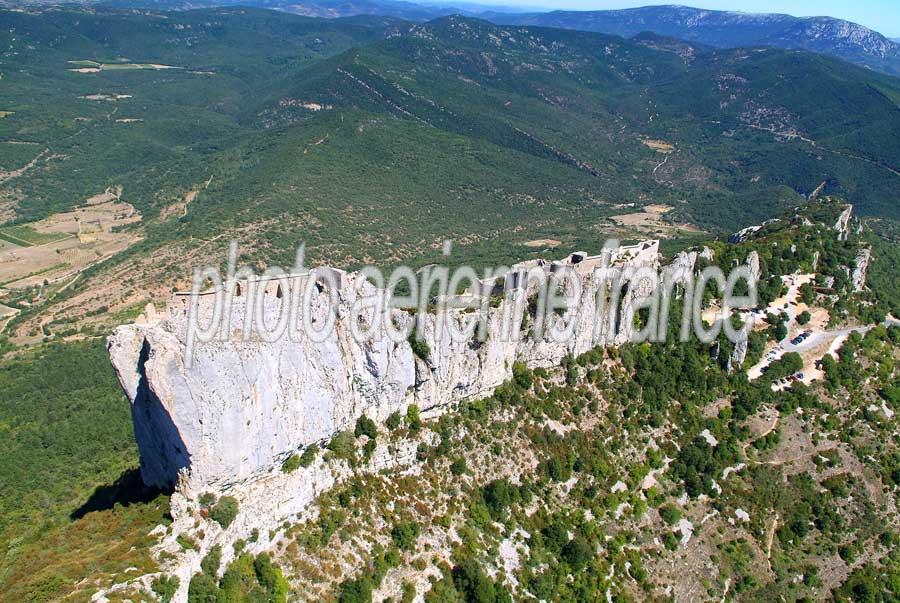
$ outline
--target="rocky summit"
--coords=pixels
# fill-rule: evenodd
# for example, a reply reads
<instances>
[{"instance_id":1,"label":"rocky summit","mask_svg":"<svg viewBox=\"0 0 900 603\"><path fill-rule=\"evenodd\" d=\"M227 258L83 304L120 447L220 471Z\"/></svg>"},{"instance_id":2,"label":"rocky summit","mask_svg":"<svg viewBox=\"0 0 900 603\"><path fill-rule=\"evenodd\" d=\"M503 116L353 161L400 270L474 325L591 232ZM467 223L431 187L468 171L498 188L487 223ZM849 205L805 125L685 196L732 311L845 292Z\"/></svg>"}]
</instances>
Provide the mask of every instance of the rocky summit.
<instances>
[{"instance_id":1,"label":"rocky summit","mask_svg":"<svg viewBox=\"0 0 900 603\"><path fill-rule=\"evenodd\" d=\"M185 356L189 327L189 296L177 296L159 316L150 306L137 323L118 327L108 341L110 360L129 400L141 457L141 473L145 484L164 487L179 483L187 492L207 488L220 489L263 473L308 444L324 441L365 415L379 421L412 405L428 410L487 395L511 376L514 363L521 362L530 368L557 366L566 355L586 353L596 345L599 336L612 343L628 341L629 332L619 332L594 310L600 284L590 272L601 260L574 254L562 262L532 261L513 267L513 271L536 268L547 273L559 265L571 265L581 282L581 297L572 338L556 342L548 328L540 339L520 335L508 337L510 315L516 327L522 325L528 298L535 292L527 287L512 290L487 311L485 337L473 333L468 341L455 341L448 335L451 327L461 331L471 312L451 309L446 323L430 313L417 317L403 310L392 310L393 322L403 330L422 320L424 348L414 351L410 341L394 342L386 337L359 341L353 335L354 305L361 295L385 295L367 283L357 288L355 274L347 275L338 286L334 334L318 344L309 338L282 337L272 342L256 336L244 338L242 332L249 296L233 296L228 337L196 344L189 368ZM658 269L658 241L618 248L610 256L615 267ZM285 297L272 290L261 290L266 325L277 323ZM317 290L310 303L311 312L323 318L331 300L327 291ZM198 308L201 323L208 324L214 311L213 296L199 296ZM631 301L642 291L637 287L621 302L622 324L631 324ZM679 255L672 266L692 271L697 252Z\"/></svg>"}]
</instances>

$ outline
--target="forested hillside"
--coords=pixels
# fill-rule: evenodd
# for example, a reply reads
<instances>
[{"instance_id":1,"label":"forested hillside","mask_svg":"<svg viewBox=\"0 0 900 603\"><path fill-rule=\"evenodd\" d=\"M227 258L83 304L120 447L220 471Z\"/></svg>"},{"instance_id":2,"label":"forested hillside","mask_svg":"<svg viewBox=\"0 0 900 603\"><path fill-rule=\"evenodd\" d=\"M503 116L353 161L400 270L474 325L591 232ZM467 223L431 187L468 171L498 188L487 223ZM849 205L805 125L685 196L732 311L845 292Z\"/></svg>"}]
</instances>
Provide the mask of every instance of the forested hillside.
<instances>
[{"instance_id":1,"label":"forested hillside","mask_svg":"<svg viewBox=\"0 0 900 603\"><path fill-rule=\"evenodd\" d=\"M443 239L455 239L455 262L510 262L537 255L548 243L592 250L604 237L681 239L735 230L819 194L841 194L885 233L896 228L900 157L894 142L900 134L900 81L816 54L772 49L721 50L648 34L629 40L607 35L545 28L505 27L474 19L450 16L420 25L377 16L327 20L246 8L227 8L174 12L58 8L0 12L3 85L0 103L0 238L12 244L52 240L55 221L68 220L71 234L85 225L59 212L115 201L111 246L71 254L66 247L2 278L17 285L6 303L16 315L6 331L22 342L70 330L74 319L136 314L147 300L162 298L189 278L182 262L221 261L229 239L239 239L246 261L291 265L297 244L305 241L307 260L352 268L366 262L424 264L437 258ZM47 305L56 307L51 318L40 318Z\"/></svg>"},{"instance_id":2,"label":"forested hillside","mask_svg":"<svg viewBox=\"0 0 900 603\"><path fill-rule=\"evenodd\" d=\"M144 214L152 216L196 183L217 176L195 207L197 218L228 205L247 209L238 225L261 215L289 214L311 202L338 210L363 203L389 203L372 191L416 181L415 163L394 165L391 150L369 133L380 128L412 155L472 174L469 190L490 207L523 193L550 203L571 202L586 207L644 200L676 203L678 216L712 230L736 228L813 192L824 180L829 192L845 194L865 213L896 218L895 194L900 162L892 145L900 127L898 82L812 53L778 51L717 51L686 45L671 47L652 36L630 41L604 35L544 29L507 28L453 16L417 27L386 20L318 20L249 9L217 9L176 13L74 12L2 13L5 36L3 111L4 169L14 171L37 159L25 172L2 182L9 215L22 222L77 203L115 183ZM377 174L364 189L354 179L362 169L357 158L336 154L328 159L330 187L319 187L314 175L319 157L350 138ZM496 161L567 183L547 189L538 183L504 186ZM287 190L274 208L260 201L259 174L278 170ZM402 202L449 206L457 196L442 192L432 201L413 190L396 194ZM669 147L647 145L657 138ZM62 27L76 17L76 27ZM472 157L478 165L462 167Z\"/></svg>"}]
</instances>

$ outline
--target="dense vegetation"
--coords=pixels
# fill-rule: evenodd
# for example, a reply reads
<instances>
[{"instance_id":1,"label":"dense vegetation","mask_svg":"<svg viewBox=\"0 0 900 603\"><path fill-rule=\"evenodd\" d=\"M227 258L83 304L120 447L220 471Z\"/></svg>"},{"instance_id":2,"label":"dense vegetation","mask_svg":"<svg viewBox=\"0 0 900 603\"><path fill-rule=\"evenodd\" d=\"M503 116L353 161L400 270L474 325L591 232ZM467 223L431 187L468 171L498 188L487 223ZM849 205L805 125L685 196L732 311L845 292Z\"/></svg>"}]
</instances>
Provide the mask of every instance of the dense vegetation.
<instances>
[{"instance_id":1,"label":"dense vegetation","mask_svg":"<svg viewBox=\"0 0 900 603\"><path fill-rule=\"evenodd\" d=\"M671 564L693 572L708 554L719 575L704 582L707 596L718 599L726 590L742 600L827 596L829 550L851 566L856 558L868 558L833 595L861 600L889 600L898 594L900 567L891 548L897 526L880 505L862 494L873 487L884 497L894 497L890 444L869 445L892 428L884 419L866 418L879 434L869 435L851 427L860 399L845 407L800 385L776 395L767 380L749 385L743 375L727 375L705 344L689 343L596 350L572 360L566 370L574 375L563 388L551 371L523 369L489 399L474 401L424 427L436 436L435 445L419 444L424 479L361 474L319 500L319 519L294 526L288 533L296 543L284 557L310 589L327 588L330 578L310 569L312 558L328 566L363 555L363 562L337 586L334 596L340 602L371 603L391 573L407 567L420 572L433 563L439 572L430 578L425 600L432 603L511 601L515 593L556 601L593 601L610 593L617 601L652 598L663 574L681 585L686 576L666 573ZM853 459L870 453L869 468L889 463L884 473L872 480L850 470L848 459L829 446L809 452L810 468L781 466L780 431L757 439L747 420L764 408L776 408L783 422L805 421L809 429L837 413L840 419L822 427L822 444L833 431L853 449ZM894 371L893 348L900 339L900 329L876 329L852 342L839 366L855 372L832 386L864 398L872 394L857 387L864 377L877 377L875 392ZM501 542L518 538L528 551L510 582L491 575L502 565L497 552ZM673 555L688 528L703 542L685 558ZM641 418L660 393L667 401L658 427ZM432 544L453 529L450 560L432 554ZM479 461L477 470L458 472L451 469L459 454ZM709 518L733 516L743 511L751 518L744 528L717 518L701 528ZM592 425L560 434L550 423ZM769 559L772 570L765 570L767 531L774 530ZM696 386L712 378L708 396L696 397ZM707 412L715 399L731 400L716 413ZM394 442L409 435L398 427L387 436ZM412 583L402 584L403 601L412 600ZM393 528L380 531L375 527L384 521Z\"/></svg>"},{"instance_id":2,"label":"dense vegetation","mask_svg":"<svg viewBox=\"0 0 900 603\"><path fill-rule=\"evenodd\" d=\"M4 552L0 568L0 601L56 601L60 592L68 592L72 585L95 572L118 572L133 564L147 570L153 567L146 550L152 539L147 536L148 529L163 521L168 509L166 498L143 488L136 470L137 457L128 406L108 364L102 341L46 345L0 362L0 551Z\"/></svg>"},{"instance_id":3,"label":"dense vegetation","mask_svg":"<svg viewBox=\"0 0 900 603\"><path fill-rule=\"evenodd\" d=\"M328 462L359 464L360 450L374 438L395 446L408 437L417 440L422 475L360 474L318 499L318 518L291 527L285 561L313 597L367 603L385 595L387 586L429 569L426 602L513 601L528 597L557 601L639 600L658 596L666 583L687 589L688 573L715 568L701 580L703 597L745 600L803 599L892 600L900 591L900 566L892 547L898 527L893 510L900 474L893 413L900 408L900 390L895 385L900 328L879 326L864 334L851 334L837 360L825 355L822 383L773 389L773 381L798 370L799 354L788 354L757 380L728 370L726 341L711 346L698 342L628 345L567 358L557 370L532 370L517 362L511 380L486 399L465 403L456 411L414 428L397 413L385 425L383 434L362 418L355 433L345 431ZM809 270L817 252L822 275L834 276L855 256L860 240L838 242L830 225L843 206L831 199L789 213L740 245L716 245L715 262L728 266L755 250L772 278ZM851 295L847 279L833 288L804 289L806 301L854 321L877 306L876 291ZM513 542L518 551L516 569L505 568L499 551ZM770 329L761 331L749 354L758 359L767 340L779 336ZM413 600L414 584L403 580L400 601ZM349 559L353 568L343 572L311 569L344 567ZM437 551L447 537L449 557ZM677 325L678 302L671 308Z\"/></svg>"},{"instance_id":4,"label":"dense vegetation","mask_svg":"<svg viewBox=\"0 0 900 603\"><path fill-rule=\"evenodd\" d=\"M758 221L801 200L825 181L827 192L844 194L864 213L896 219L896 139L900 125L898 81L817 55L773 50L761 53L696 49L690 61L649 41L559 30L504 28L471 19L445 18L419 27L385 19L318 20L249 9L217 9L166 14L99 11L90 15L63 10L35 13L3 12L4 84L0 109L15 112L0 120L3 170L20 167L47 149L35 168L2 184L22 223L75 204L113 184L124 185L124 197L151 219L213 176L184 216L150 224L142 254L170 242L198 241L238 228L254 259L291 264L295 242L306 240L310 259L354 266L365 258L393 262L429 254L430 244L445 237L465 241L484 257L514 258L508 243L551 236L577 247L588 247L619 203L669 202L676 216L718 231ZM71 61L114 61L119 57L180 67L168 70L106 69L97 73L73 73ZM131 95L116 101L85 100L96 93ZM667 154L643 143L652 138L673 146Z\"/></svg>"},{"instance_id":5,"label":"dense vegetation","mask_svg":"<svg viewBox=\"0 0 900 603\"><path fill-rule=\"evenodd\" d=\"M6 360L0 366L0 424L3 435L0 439L0 473L2 504L0 518L3 531L15 524L21 526L46 520L48 511L69 513L86 501L94 486L106 480L111 482L136 461L136 451L128 407L108 363L104 346L100 341L46 346L20 357Z\"/></svg>"},{"instance_id":6,"label":"dense vegetation","mask_svg":"<svg viewBox=\"0 0 900 603\"><path fill-rule=\"evenodd\" d=\"M217 575L221 557L221 550L213 549L202 561L202 571L194 576L191 580L188 593L188 603L285 603L288 591L288 585L279 569L267 555L258 555L242 554L225 569L220 580Z\"/></svg>"}]
</instances>

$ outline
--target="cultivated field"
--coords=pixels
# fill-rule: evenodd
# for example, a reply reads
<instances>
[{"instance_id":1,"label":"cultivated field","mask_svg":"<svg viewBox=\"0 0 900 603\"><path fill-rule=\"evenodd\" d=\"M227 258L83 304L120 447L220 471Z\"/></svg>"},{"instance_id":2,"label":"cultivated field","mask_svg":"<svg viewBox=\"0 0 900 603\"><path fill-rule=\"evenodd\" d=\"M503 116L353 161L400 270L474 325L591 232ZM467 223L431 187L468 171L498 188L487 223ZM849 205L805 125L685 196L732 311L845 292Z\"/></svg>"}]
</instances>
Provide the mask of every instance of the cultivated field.
<instances>
[{"instance_id":1,"label":"cultivated field","mask_svg":"<svg viewBox=\"0 0 900 603\"><path fill-rule=\"evenodd\" d=\"M4 242L0 250L0 286L12 290L19 290L72 277L87 267L126 248L139 237L134 231L118 232L118 228L141 221L141 216L131 205L120 200L112 190L87 200L87 204L72 211L54 214L43 220L27 225L10 226L0 229L0 237Z\"/></svg>"},{"instance_id":2,"label":"cultivated field","mask_svg":"<svg viewBox=\"0 0 900 603\"><path fill-rule=\"evenodd\" d=\"M133 63L124 59L123 60L112 62L99 62L88 60L76 60L68 61L69 64L77 66L68 70L79 73L98 73L102 71L150 70L182 69L180 67L161 64L147 63Z\"/></svg>"}]
</instances>

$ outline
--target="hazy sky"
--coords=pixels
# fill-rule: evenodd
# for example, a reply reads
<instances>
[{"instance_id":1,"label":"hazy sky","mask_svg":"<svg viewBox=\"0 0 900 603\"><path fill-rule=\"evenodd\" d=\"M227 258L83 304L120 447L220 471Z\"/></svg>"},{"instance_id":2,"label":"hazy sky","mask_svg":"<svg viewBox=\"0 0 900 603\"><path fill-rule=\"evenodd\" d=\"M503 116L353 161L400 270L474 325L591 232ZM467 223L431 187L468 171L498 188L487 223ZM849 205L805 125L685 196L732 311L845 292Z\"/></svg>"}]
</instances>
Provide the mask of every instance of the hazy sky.
<instances>
[{"instance_id":1,"label":"hazy sky","mask_svg":"<svg viewBox=\"0 0 900 603\"><path fill-rule=\"evenodd\" d=\"M900 37L900 2L896 0L689 0L527 0L519 1L488 0L483 3L512 5L517 4L538 5L555 9L594 10L626 8L656 4L680 4L702 8L725 10L737 10L747 12L773 12L784 13L800 16L830 16L845 19L859 23L892 37Z\"/></svg>"}]
</instances>

